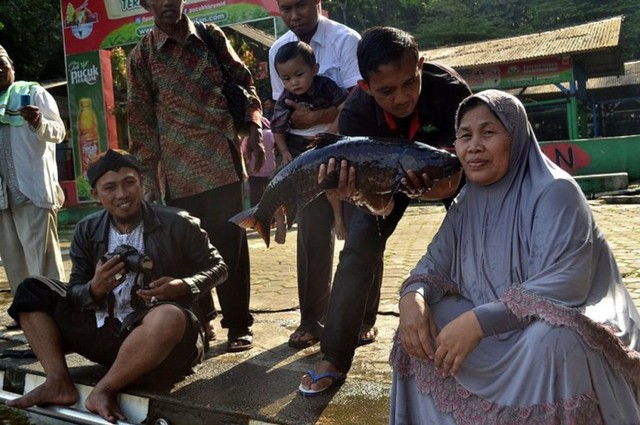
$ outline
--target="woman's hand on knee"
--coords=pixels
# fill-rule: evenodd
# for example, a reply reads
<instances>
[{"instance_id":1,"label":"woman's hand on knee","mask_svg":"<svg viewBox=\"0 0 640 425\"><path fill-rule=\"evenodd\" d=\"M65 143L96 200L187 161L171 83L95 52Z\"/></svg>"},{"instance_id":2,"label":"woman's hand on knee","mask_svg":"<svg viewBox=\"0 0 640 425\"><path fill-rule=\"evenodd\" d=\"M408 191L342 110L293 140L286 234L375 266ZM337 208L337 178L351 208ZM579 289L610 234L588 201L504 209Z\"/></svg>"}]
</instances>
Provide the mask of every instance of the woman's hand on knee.
<instances>
[{"instance_id":1,"label":"woman's hand on knee","mask_svg":"<svg viewBox=\"0 0 640 425\"><path fill-rule=\"evenodd\" d=\"M441 371L442 376L455 375L460 369L466 358L480 343L484 335L476 315L473 311L467 311L452 321L443 328L436 339L436 349L434 361L435 367Z\"/></svg>"},{"instance_id":2,"label":"woman's hand on knee","mask_svg":"<svg viewBox=\"0 0 640 425\"><path fill-rule=\"evenodd\" d=\"M399 327L399 331L402 344L405 350L409 355L423 359L428 359L433 360L434 356L434 344L437 334L437 329L434 322L428 305L423 296L416 292L409 292L400 299L399 308L400 314Z\"/></svg>"}]
</instances>

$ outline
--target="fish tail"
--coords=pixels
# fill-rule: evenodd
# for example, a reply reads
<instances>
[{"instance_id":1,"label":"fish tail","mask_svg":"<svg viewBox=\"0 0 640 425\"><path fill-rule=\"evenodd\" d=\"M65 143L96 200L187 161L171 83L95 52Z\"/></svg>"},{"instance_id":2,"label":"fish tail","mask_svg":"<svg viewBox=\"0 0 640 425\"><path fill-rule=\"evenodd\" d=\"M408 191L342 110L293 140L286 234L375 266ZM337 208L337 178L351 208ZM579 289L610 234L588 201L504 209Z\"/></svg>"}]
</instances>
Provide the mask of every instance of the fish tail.
<instances>
[{"instance_id":1,"label":"fish tail","mask_svg":"<svg viewBox=\"0 0 640 425\"><path fill-rule=\"evenodd\" d=\"M263 220L256 219L254 227L256 231L265 242L267 249L270 244L270 237L271 225L270 221L265 223Z\"/></svg>"},{"instance_id":2,"label":"fish tail","mask_svg":"<svg viewBox=\"0 0 640 425\"><path fill-rule=\"evenodd\" d=\"M229 221L243 228L247 229L256 227L258 219L254 216L257 210L257 206L244 210L230 218Z\"/></svg>"},{"instance_id":3,"label":"fish tail","mask_svg":"<svg viewBox=\"0 0 640 425\"><path fill-rule=\"evenodd\" d=\"M295 220L298 211L298 207L295 203L290 206L286 207L284 212L286 217L287 227L289 229L291 229Z\"/></svg>"},{"instance_id":4,"label":"fish tail","mask_svg":"<svg viewBox=\"0 0 640 425\"><path fill-rule=\"evenodd\" d=\"M229 221L245 229L255 229L256 231L265 242L266 246L269 247L270 237L270 222L266 222L256 216L258 205L245 210L231 217Z\"/></svg>"}]
</instances>

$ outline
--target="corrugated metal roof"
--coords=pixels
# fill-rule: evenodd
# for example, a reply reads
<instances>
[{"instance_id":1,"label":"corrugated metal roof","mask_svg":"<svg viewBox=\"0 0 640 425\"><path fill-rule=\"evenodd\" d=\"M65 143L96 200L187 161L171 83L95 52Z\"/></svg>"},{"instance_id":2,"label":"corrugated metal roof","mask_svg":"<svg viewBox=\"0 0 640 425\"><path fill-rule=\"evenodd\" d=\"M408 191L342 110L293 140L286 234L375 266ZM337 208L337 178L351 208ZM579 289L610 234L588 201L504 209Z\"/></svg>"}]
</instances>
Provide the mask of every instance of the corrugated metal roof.
<instances>
[{"instance_id":1,"label":"corrugated metal roof","mask_svg":"<svg viewBox=\"0 0 640 425\"><path fill-rule=\"evenodd\" d=\"M633 61L624 64L624 74L617 76L613 76L594 78L587 80L586 87L587 90L591 90L608 88L626 86L640 85L640 61ZM542 85L540 86L534 86L526 88L525 95L541 95L553 93L559 93L559 89L553 85ZM521 89L513 90L506 90L513 94L517 94L521 92ZM567 84L563 85L568 89Z\"/></svg>"},{"instance_id":2,"label":"corrugated metal roof","mask_svg":"<svg viewBox=\"0 0 640 425\"><path fill-rule=\"evenodd\" d=\"M624 68L624 75L605 77L595 78L587 80L587 89L597 89L617 86L636 85L640 84L640 61L626 62Z\"/></svg>"},{"instance_id":3,"label":"corrugated metal roof","mask_svg":"<svg viewBox=\"0 0 640 425\"><path fill-rule=\"evenodd\" d=\"M515 37L441 48L424 51L420 53L429 61L441 62L458 69L485 65L515 62L565 54L577 54L598 51L617 47L620 41L623 16L619 16L603 20L556 30Z\"/></svg>"}]
</instances>

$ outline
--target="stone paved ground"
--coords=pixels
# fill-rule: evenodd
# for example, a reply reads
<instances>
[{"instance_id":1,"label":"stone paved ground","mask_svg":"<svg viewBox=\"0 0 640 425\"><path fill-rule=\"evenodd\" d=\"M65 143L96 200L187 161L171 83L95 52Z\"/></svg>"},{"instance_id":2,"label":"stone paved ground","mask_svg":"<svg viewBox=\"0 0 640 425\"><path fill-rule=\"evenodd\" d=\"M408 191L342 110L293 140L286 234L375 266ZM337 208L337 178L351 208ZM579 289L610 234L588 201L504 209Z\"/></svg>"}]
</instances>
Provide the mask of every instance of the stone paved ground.
<instances>
[{"instance_id":1,"label":"stone paved ground","mask_svg":"<svg viewBox=\"0 0 640 425\"><path fill-rule=\"evenodd\" d=\"M264 243L253 231L248 234L251 257L252 279L252 296L251 307L255 312L288 310L297 308L295 245L295 226L287 237L287 243L279 245L272 241L271 248L266 248ZM428 243L442 221L445 211L442 206L431 204L410 206L395 232L389 240L385 254L385 272L382 291L380 313L397 312L397 292L400 284L425 251ZM625 283L631 292L636 303L640 306L640 205L613 205L590 201L597 222L611 245ZM63 251L68 250L72 228L66 227L60 230ZM0 268L0 290L6 293L8 286L3 268ZM337 263L338 254L342 246L342 242L336 242L334 269ZM68 274L70 270L70 262L65 254L65 266Z\"/></svg>"},{"instance_id":2,"label":"stone paved ground","mask_svg":"<svg viewBox=\"0 0 640 425\"><path fill-rule=\"evenodd\" d=\"M445 211L440 205L411 206L390 239L385 254L385 268L380 309L380 313L397 312L397 292L400 284L424 253L427 245L443 219ZM295 233L289 233L287 244L279 245L273 243L268 250L262 241L253 233L249 233L252 267L252 308L259 310L284 309L291 308L296 302L295 265L295 239ZM596 220L612 248L625 282L638 306L640 306L640 205L611 205L590 201ZM338 254L342 244L336 246L334 268L337 263Z\"/></svg>"},{"instance_id":3,"label":"stone paved ground","mask_svg":"<svg viewBox=\"0 0 640 425\"><path fill-rule=\"evenodd\" d=\"M217 413L218 423L245 423L248 417L263 423L275 423L291 425L312 424L385 424L388 418L391 371L388 361L389 350L397 324L397 293L399 285L425 251L427 245L444 217L444 209L438 205L411 206L387 245L381 307L377 323L379 334L377 342L358 348L347 382L330 396L307 399L296 394L300 376L322 357L318 345L297 352L287 346L288 335L295 329L299 319L295 273L295 230L288 235L289 243L267 249L254 233L249 232L252 267L252 307L254 313L255 348L244 353L225 353L225 332L219 330L219 337L207 354L207 359L196 373L177 384L168 394L157 388L131 390L136 394L151 398L152 414L172 416L166 409L174 409L175 423L192 424L212 423L212 415ZM640 305L640 205L608 205L592 202L593 211L612 247L627 286L631 291L636 303ZM23 339L20 331L6 332L2 327L9 319L5 312L10 298L4 276L0 267L0 296L0 345L13 346ZM71 366L76 382L93 386L103 370L74 354L66 357ZM28 359L0 359L0 370L20 369L32 374L42 375L41 367ZM65 228L60 231L64 250L68 249L72 228ZM190 422L185 419L185 414L194 415ZM70 263L66 254L65 266L69 269Z\"/></svg>"}]
</instances>

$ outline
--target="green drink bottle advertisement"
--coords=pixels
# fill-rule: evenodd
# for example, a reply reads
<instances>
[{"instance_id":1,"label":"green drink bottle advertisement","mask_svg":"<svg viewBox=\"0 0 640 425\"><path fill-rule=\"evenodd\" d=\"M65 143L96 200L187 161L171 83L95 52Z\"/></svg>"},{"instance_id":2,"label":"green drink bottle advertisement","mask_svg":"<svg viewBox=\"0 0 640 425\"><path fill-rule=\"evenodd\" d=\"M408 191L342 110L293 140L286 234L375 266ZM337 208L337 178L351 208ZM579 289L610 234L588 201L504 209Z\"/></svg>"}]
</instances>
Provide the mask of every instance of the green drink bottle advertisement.
<instances>
[{"instance_id":1,"label":"green drink bottle advertisement","mask_svg":"<svg viewBox=\"0 0 640 425\"><path fill-rule=\"evenodd\" d=\"M86 178L86 170L90 163L99 153L111 148L117 148L116 123L113 113L114 105L110 52L104 50L90 52L67 57L68 93L75 168L77 197L79 202L85 202L92 201L91 188Z\"/></svg>"}]
</instances>

